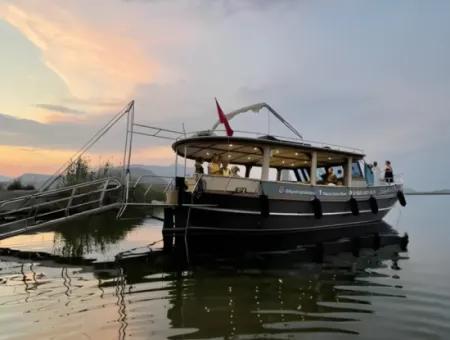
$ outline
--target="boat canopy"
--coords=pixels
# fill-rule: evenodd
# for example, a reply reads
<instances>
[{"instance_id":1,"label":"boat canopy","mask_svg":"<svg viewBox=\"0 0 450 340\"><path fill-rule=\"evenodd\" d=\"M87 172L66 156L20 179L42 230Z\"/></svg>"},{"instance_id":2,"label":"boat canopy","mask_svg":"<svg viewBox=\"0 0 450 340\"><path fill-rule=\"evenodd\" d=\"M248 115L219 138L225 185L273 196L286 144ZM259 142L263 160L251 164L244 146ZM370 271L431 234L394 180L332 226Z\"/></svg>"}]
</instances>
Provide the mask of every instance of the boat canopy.
<instances>
[{"instance_id":1,"label":"boat canopy","mask_svg":"<svg viewBox=\"0 0 450 340\"><path fill-rule=\"evenodd\" d=\"M310 167L314 152L317 156L317 166L325 166L341 164L345 164L351 158L355 161L361 159L365 156L363 153L357 152L338 150L328 146L318 147L303 141L295 142L278 139L271 136L265 136L257 138L237 137L232 137L209 135L211 136L198 136L186 138L175 142L172 146L173 150L180 156L189 159L210 162L214 156L219 156L220 159L229 163L247 166L263 166L264 160L264 150L270 149L270 167L284 169L295 168Z\"/></svg>"}]
</instances>

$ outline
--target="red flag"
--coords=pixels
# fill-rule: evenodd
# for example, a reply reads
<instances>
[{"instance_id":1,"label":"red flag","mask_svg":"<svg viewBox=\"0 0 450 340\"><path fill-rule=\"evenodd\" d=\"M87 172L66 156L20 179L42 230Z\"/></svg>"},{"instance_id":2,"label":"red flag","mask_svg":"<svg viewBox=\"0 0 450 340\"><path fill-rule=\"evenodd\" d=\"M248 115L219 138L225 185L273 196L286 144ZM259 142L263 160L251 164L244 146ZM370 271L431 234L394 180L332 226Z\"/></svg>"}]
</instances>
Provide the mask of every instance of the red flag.
<instances>
[{"instance_id":1,"label":"red flag","mask_svg":"<svg viewBox=\"0 0 450 340\"><path fill-rule=\"evenodd\" d=\"M230 126L228 120L222 110L216 98L215 99L216 105L220 123L224 124L226 130L227 136L233 136L233 132L234 132Z\"/></svg>"}]
</instances>

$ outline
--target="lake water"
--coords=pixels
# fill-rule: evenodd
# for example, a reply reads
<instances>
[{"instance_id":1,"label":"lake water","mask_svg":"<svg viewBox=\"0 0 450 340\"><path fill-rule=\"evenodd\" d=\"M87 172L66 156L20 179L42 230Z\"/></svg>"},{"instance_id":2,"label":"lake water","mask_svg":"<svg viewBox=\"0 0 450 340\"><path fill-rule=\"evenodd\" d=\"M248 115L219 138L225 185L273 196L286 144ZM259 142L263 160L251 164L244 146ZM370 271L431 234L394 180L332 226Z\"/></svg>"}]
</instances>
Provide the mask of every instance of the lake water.
<instances>
[{"instance_id":1,"label":"lake water","mask_svg":"<svg viewBox=\"0 0 450 340\"><path fill-rule=\"evenodd\" d=\"M397 244L386 245L377 250L363 247L356 252L344 247L341 251L318 258L308 255L308 246L298 247L293 251L243 254L238 257L196 257L188 253L163 253L157 250L161 245L161 223L155 220L118 221L104 216L29 235L23 235L0 241L0 260L0 339L220 339L450 339L450 230L449 219L450 197L408 197L407 208L396 207L385 219L399 234L409 233L408 251L402 251Z\"/></svg>"}]
</instances>

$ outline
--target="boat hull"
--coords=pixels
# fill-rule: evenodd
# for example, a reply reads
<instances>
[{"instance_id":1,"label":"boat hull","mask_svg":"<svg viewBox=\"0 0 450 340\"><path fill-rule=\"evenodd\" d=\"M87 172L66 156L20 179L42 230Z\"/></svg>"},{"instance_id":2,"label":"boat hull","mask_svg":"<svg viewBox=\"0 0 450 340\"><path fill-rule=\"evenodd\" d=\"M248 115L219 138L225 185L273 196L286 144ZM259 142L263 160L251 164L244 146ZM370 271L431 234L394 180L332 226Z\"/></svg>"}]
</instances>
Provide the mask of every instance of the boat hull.
<instances>
[{"instance_id":1,"label":"boat hull","mask_svg":"<svg viewBox=\"0 0 450 340\"><path fill-rule=\"evenodd\" d=\"M381 196L377 199L372 196L359 197L356 201L356 207L351 205L349 199L335 199L328 197L320 202L320 215L314 206L312 197L301 198L271 197L263 195L256 196L242 194L242 195L222 193L205 193L194 198L194 202L199 204L189 208L186 223L190 232L215 233L225 234L236 233L248 233L267 234L300 232L340 228L344 226L356 226L381 221L397 201L397 197L394 191L389 195ZM376 201L376 209L370 199Z\"/></svg>"}]
</instances>

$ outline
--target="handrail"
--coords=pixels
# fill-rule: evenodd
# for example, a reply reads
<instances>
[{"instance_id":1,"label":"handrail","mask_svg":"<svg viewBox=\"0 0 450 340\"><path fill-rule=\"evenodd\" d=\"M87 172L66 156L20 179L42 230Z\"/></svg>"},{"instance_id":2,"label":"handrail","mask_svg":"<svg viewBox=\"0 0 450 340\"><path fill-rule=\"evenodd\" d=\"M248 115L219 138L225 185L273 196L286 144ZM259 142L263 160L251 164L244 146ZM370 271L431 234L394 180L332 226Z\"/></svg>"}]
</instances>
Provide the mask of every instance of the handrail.
<instances>
[{"instance_id":1,"label":"handrail","mask_svg":"<svg viewBox=\"0 0 450 340\"><path fill-rule=\"evenodd\" d=\"M40 207L70 200L94 194L99 193L103 194L104 193L116 190L121 186L119 185L120 186L116 186L113 188L108 188L90 191L89 192L75 195L74 194L70 196L57 199L46 202L39 203L16 209L12 211L0 212L0 216L11 215L9 214L25 211L27 211L37 207L39 208Z\"/></svg>"},{"instance_id":2,"label":"handrail","mask_svg":"<svg viewBox=\"0 0 450 340\"><path fill-rule=\"evenodd\" d=\"M82 183L67 187L20 197L7 201L2 201L1 208L13 204L18 204L19 208L9 210L0 212L0 217L4 220L0 224L0 230L5 227L17 225L22 228L25 224L25 229L29 227L29 222L32 222L32 228L36 228L40 224L48 223L55 219L62 219L57 216L46 220L39 220L43 217L58 214L65 211L64 217L68 218L76 215L82 213L84 214L117 205L118 201L111 204L104 205L104 200L106 193L116 191L122 188L121 182L115 178L107 177L107 178L95 180L87 183ZM72 209L90 205L99 205L70 214ZM36 199L40 199L50 197L48 201L36 202ZM86 197L92 197L87 202L82 200L78 200ZM87 192L79 192L78 190L82 189L86 190L88 188ZM26 202L27 206L20 206L22 202ZM50 206L48 208L39 210L45 206ZM75 199L78 199L77 203L73 205ZM61 207L62 202L68 203ZM4 235L0 231L0 238Z\"/></svg>"},{"instance_id":3,"label":"handrail","mask_svg":"<svg viewBox=\"0 0 450 340\"><path fill-rule=\"evenodd\" d=\"M108 179L112 181L116 181L120 186L120 181L114 177L105 177L105 178L94 180L89 182L81 183L61 188L50 190L52 191L39 192L10 199L0 201L0 208L7 204L33 198L49 196L66 191L72 190L73 188L86 187L100 183Z\"/></svg>"}]
</instances>

